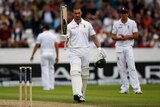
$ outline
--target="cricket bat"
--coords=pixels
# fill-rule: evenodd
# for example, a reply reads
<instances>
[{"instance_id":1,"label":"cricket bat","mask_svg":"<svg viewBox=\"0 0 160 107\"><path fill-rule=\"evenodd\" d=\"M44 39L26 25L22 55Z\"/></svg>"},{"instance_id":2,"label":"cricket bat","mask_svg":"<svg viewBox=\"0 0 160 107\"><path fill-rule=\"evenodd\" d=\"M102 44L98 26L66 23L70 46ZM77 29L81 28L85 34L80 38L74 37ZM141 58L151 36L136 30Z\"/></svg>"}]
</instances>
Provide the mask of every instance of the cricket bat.
<instances>
[{"instance_id":1,"label":"cricket bat","mask_svg":"<svg viewBox=\"0 0 160 107\"><path fill-rule=\"evenodd\" d=\"M66 35L67 33L67 5L62 5L60 6L60 10L61 24L61 33L62 35ZM67 37L65 38L59 38L63 41L64 41L64 49L66 49L66 45ZM64 40L64 39L65 39L66 40Z\"/></svg>"}]
</instances>

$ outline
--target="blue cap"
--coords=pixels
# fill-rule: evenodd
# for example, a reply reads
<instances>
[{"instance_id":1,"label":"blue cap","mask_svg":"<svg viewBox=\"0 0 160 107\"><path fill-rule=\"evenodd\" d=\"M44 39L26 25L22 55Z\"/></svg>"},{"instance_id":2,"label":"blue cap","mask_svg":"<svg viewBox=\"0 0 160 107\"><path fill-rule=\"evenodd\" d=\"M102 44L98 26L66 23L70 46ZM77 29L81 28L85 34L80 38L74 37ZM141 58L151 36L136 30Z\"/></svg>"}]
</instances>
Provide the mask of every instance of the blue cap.
<instances>
[{"instance_id":1,"label":"blue cap","mask_svg":"<svg viewBox=\"0 0 160 107\"><path fill-rule=\"evenodd\" d=\"M128 13L128 10L124 7L122 7L119 12L121 13L119 14L124 14Z\"/></svg>"}]
</instances>

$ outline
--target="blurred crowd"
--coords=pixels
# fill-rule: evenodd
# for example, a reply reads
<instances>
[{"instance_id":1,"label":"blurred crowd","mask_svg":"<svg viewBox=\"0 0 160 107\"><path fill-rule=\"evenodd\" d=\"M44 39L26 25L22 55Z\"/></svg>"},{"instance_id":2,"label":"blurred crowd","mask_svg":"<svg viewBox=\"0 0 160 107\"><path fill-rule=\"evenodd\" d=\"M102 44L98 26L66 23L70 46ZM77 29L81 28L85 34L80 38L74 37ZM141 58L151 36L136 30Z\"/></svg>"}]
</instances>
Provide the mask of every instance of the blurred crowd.
<instances>
[{"instance_id":1,"label":"blurred crowd","mask_svg":"<svg viewBox=\"0 0 160 107\"><path fill-rule=\"evenodd\" d=\"M119 20L119 16L118 11L124 5L129 11L129 17L136 21L138 27L139 33L138 39L135 43L135 47L144 48L154 48L152 47L160 48L160 5L158 0L4 0L0 0L0 48L27 48L31 47L31 44L35 41L37 36L41 31L41 25L45 24L49 25L51 30L56 34L60 34L60 5L63 1L63 3L67 4L68 10L68 22L72 21L72 13L71 11L73 7L77 5L81 7L83 13L82 17L90 22L93 26L97 33L97 36L100 42L102 47L114 47L115 42L111 38L111 34L112 26L115 21ZM90 41L92 47L93 46L92 41ZM64 46L60 44L61 48Z\"/></svg>"}]
</instances>

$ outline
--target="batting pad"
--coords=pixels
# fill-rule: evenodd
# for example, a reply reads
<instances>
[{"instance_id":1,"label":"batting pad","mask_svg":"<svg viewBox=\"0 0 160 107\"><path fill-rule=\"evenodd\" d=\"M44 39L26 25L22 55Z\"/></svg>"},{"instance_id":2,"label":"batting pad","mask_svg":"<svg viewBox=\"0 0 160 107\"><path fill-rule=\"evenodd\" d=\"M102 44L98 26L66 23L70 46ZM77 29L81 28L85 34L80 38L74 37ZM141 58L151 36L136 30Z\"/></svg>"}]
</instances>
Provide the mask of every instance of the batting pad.
<instances>
[{"instance_id":1,"label":"batting pad","mask_svg":"<svg viewBox=\"0 0 160 107\"><path fill-rule=\"evenodd\" d=\"M75 76L71 76L72 87L73 95L77 94L82 96L82 89L81 91L82 87L82 80L80 75L73 75Z\"/></svg>"},{"instance_id":2,"label":"batting pad","mask_svg":"<svg viewBox=\"0 0 160 107\"><path fill-rule=\"evenodd\" d=\"M82 68L82 89L83 97L85 97L85 96L87 85L88 80L89 76L89 67L84 67L86 68Z\"/></svg>"},{"instance_id":3,"label":"batting pad","mask_svg":"<svg viewBox=\"0 0 160 107\"><path fill-rule=\"evenodd\" d=\"M73 95L77 94L82 96L82 89L81 91L82 87L82 82L81 73L81 69L79 65L77 64L73 64L71 65L71 69L70 73L71 77L72 87Z\"/></svg>"},{"instance_id":4,"label":"batting pad","mask_svg":"<svg viewBox=\"0 0 160 107\"><path fill-rule=\"evenodd\" d=\"M89 67L86 67L82 68L82 79L88 79L89 75Z\"/></svg>"},{"instance_id":5,"label":"batting pad","mask_svg":"<svg viewBox=\"0 0 160 107\"><path fill-rule=\"evenodd\" d=\"M81 75L81 68L79 64L71 64L71 69L70 74L71 76L76 75Z\"/></svg>"}]
</instances>

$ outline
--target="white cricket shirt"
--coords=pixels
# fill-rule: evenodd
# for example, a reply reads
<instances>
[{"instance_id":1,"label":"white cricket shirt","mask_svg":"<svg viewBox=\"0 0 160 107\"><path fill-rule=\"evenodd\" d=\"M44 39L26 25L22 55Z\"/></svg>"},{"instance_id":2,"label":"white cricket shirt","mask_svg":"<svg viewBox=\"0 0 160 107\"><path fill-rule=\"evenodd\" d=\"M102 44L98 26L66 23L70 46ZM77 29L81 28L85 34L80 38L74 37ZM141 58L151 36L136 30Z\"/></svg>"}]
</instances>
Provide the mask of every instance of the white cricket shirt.
<instances>
[{"instance_id":1,"label":"white cricket shirt","mask_svg":"<svg viewBox=\"0 0 160 107\"><path fill-rule=\"evenodd\" d=\"M55 49L54 45L56 41L57 43L57 39L56 35L55 35L50 31L45 31L41 33L40 33L37 38L37 42L36 43L40 44L40 50L41 54L43 52L54 52L54 47Z\"/></svg>"},{"instance_id":2,"label":"white cricket shirt","mask_svg":"<svg viewBox=\"0 0 160 107\"><path fill-rule=\"evenodd\" d=\"M89 47L89 36L92 36L96 34L91 24L89 24L91 23L82 19L80 23L78 24L76 23L74 19L67 25L67 35L69 39L69 44L68 44L70 48Z\"/></svg>"},{"instance_id":3,"label":"white cricket shirt","mask_svg":"<svg viewBox=\"0 0 160 107\"><path fill-rule=\"evenodd\" d=\"M138 30L137 25L135 21L130 19L129 17L128 20L125 24L121 22L121 19L115 22L113 26L112 33L112 34L116 34L118 38L119 34L126 35L133 35L133 33L138 32ZM117 40L115 45L118 46L133 46L134 44L134 39L132 40L118 41Z\"/></svg>"}]
</instances>

